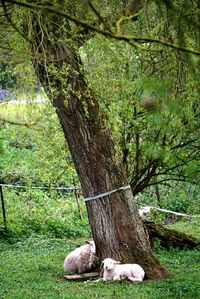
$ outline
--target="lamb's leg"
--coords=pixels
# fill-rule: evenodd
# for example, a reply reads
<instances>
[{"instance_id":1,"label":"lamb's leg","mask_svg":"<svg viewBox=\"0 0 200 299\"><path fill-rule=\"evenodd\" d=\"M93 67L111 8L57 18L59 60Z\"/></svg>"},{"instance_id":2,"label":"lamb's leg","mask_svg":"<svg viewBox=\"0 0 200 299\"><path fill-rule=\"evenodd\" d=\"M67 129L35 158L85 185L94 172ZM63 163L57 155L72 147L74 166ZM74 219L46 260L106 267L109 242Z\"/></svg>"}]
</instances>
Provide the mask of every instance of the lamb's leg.
<instances>
[{"instance_id":1,"label":"lamb's leg","mask_svg":"<svg viewBox=\"0 0 200 299\"><path fill-rule=\"evenodd\" d=\"M116 281L121 280L121 276L117 274L117 276L116 274L113 278L113 281Z\"/></svg>"},{"instance_id":2,"label":"lamb's leg","mask_svg":"<svg viewBox=\"0 0 200 299\"><path fill-rule=\"evenodd\" d=\"M136 281L140 282L144 280L143 279L138 277L138 278L130 276L127 278L131 281Z\"/></svg>"},{"instance_id":3,"label":"lamb's leg","mask_svg":"<svg viewBox=\"0 0 200 299\"><path fill-rule=\"evenodd\" d=\"M114 281L122 280L125 280L127 278L125 276L117 274L117 276L116 274L113 278Z\"/></svg>"}]
</instances>

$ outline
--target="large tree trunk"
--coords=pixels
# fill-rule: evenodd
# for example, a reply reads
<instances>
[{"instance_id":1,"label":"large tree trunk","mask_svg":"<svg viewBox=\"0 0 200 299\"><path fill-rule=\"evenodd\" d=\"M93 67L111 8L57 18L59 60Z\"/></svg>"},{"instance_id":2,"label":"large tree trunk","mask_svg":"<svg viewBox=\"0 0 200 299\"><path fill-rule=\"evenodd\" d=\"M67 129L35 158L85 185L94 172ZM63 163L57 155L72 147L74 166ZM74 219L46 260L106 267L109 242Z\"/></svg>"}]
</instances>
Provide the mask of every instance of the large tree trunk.
<instances>
[{"instance_id":1,"label":"large tree trunk","mask_svg":"<svg viewBox=\"0 0 200 299\"><path fill-rule=\"evenodd\" d=\"M81 184L83 192L85 197L100 194L104 192L119 188L128 184L126 176L123 167L117 163L115 156L115 145L112 139L111 133L106 124L106 120L93 94L89 90L83 74L81 70L81 62L79 56L72 46L61 46L55 38L56 32L54 32L54 39L52 43L47 37L41 40L41 25L35 20L34 28L35 32L35 46L33 46L33 53L37 50L41 55L34 60L34 66L39 79L55 108L64 132ZM101 260L107 257L111 257L124 262L135 262L140 264L144 269L148 277L157 279L169 275L169 272L161 266L159 262L152 253L148 235L138 214L138 210L132 194L131 189L119 191L111 195L95 200L88 201L86 204L93 237L97 246L97 254Z\"/></svg>"}]
</instances>

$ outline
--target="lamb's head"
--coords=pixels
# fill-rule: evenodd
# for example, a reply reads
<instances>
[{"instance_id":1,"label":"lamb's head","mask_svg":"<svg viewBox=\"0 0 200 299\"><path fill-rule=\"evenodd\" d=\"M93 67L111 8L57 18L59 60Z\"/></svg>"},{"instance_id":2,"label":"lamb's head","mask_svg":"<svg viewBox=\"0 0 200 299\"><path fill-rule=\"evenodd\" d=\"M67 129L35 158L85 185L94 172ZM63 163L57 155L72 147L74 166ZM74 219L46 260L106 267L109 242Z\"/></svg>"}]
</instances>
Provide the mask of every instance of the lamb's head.
<instances>
[{"instance_id":1,"label":"lamb's head","mask_svg":"<svg viewBox=\"0 0 200 299\"><path fill-rule=\"evenodd\" d=\"M95 242L93 241L86 241L86 243L90 245L90 252L94 254L96 254L96 249Z\"/></svg>"},{"instance_id":2,"label":"lamb's head","mask_svg":"<svg viewBox=\"0 0 200 299\"><path fill-rule=\"evenodd\" d=\"M150 213L151 212L151 208L149 206L146 206L143 208L144 212L145 216L146 215Z\"/></svg>"},{"instance_id":3,"label":"lamb's head","mask_svg":"<svg viewBox=\"0 0 200 299\"><path fill-rule=\"evenodd\" d=\"M147 206L143 207L144 208L139 209L139 213L140 217L144 219L146 215L148 215L151 211L151 207Z\"/></svg>"},{"instance_id":4,"label":"lamb's head","mask_svg":"<svg viewBox=\"0 0 200 299\"><path fill-rule=\"evenodd\" d=\"M116 264L120 264L120 262L118 261L116 261L110 258L106 258L103 262L104 266L103 265L104 270L109 271L113 270Z\"/></svg>"}]
</instances>

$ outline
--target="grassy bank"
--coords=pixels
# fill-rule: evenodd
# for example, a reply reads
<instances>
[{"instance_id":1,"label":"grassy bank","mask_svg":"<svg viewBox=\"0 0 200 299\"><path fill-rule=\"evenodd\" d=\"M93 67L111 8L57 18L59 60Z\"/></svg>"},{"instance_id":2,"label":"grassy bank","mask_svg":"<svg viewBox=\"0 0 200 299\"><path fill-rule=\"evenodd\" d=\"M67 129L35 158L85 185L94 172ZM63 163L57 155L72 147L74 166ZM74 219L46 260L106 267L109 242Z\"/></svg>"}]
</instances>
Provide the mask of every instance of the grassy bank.
<instances>
[{"instance_id":1,"label":"grassy bank","mask_svg":"<svg viewBox=\"0 0 200 299\"><path fill-rule=\"evenodd\" d=\"M143 283L137 283L135 284L126 282L118 283L107 283L90 281L86 283L80 282L68 282L64 281L63 262L66 255L69 252L76 246L83 243L84 239L46 239L43 237L29 237L31 238L19 241L12 244L2 240L0 244L0 298L5 299L39 298L43 299L58 298L68 299L105 298L130 299L134 298L141 299L183 298L188 299L200 298L200 269L199 265L200 259L199 247L194 250L178 250L172 249L168 251L160 248L155 249L156 254L164 266L168 268L173 274L171 278L158 281L147 281ZM187 225L183 222L183 226Z\"/></svg>"}]
</instances>

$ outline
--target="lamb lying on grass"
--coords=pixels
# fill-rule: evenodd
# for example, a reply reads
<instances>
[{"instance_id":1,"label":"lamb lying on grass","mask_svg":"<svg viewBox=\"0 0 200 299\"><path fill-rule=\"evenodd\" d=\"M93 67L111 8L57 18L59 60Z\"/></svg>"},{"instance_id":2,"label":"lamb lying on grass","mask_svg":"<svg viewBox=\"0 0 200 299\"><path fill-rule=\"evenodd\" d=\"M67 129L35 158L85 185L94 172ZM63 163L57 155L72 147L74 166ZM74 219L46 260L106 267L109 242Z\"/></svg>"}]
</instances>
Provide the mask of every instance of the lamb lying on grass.
<instances>
[{"instance_id":1,"label":"lamb lying on grass","mask_svg":"<svg viewBox=\"0 0 200 299\"><path fill-rule=\"evenodd\" d=\"M87 241L87 244L85 244L77 248L67 255L67 256L64 262L64 271L74 273L85 273L92 270L93 269L97 266L98 262L98 258L96 255L96 249L94 241Z\"/></svg>"},{"instance_id":2,"label":"lamb lying on grass","mask_svg":"<svg viewBox=\"0 0 200 299\"><path fill-rule=\"evenodd\" d=\"M127 278L131 281L143 281L145 274L145 273L141 266L137 264L121 264L121 263L110 258L106 258L103 262L104 266L103 265L104 270L103 275L103 281L119 280Z\"/></svg>"}]
</instances>

